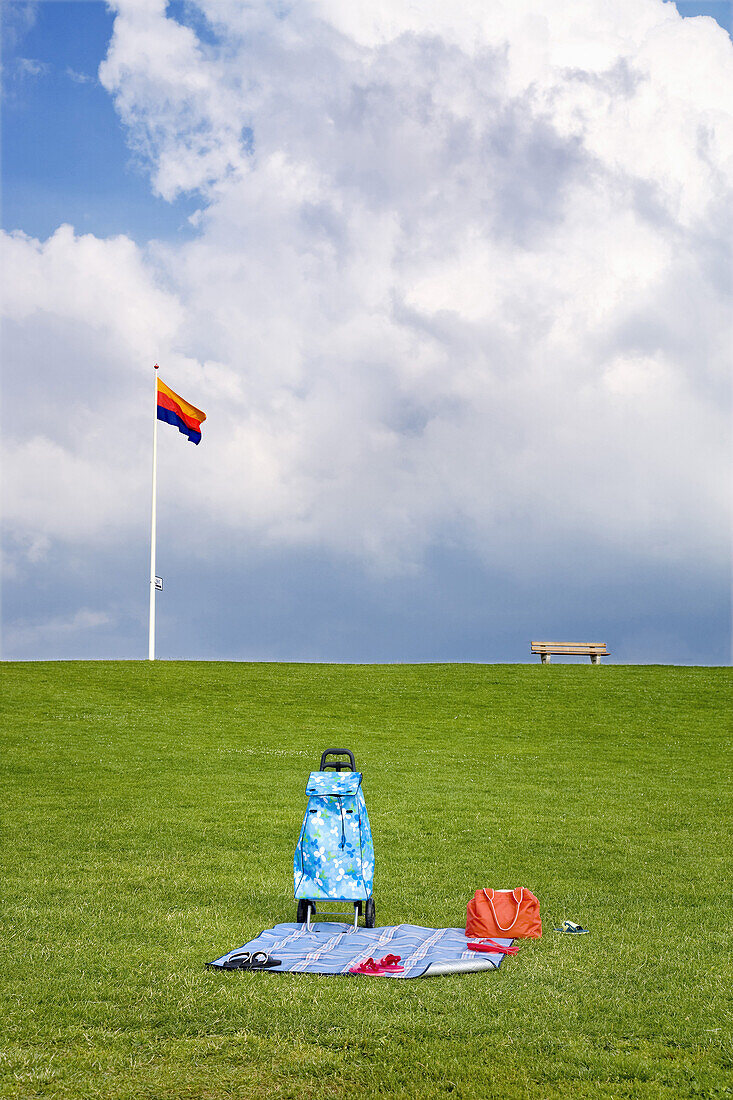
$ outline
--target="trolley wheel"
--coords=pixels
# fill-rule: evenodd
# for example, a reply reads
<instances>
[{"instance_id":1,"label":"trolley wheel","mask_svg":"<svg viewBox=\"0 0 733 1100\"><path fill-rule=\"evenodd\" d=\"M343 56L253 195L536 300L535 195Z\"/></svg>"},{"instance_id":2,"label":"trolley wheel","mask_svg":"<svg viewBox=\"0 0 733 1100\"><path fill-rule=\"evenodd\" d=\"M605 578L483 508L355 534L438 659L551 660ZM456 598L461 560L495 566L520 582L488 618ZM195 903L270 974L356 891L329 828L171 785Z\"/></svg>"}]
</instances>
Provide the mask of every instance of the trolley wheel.
<instances>
[{"instance_id":1,"label":"trolley wheel","mask_svg":"<svg viewBox=\"0 0 733 1100\"><path fill-rule=\"evenodd\" d=\"M307 899L300 899L298 902L296 922L306 924L308 916L308 909L309 903L313 914L316 912L316 907L314 902Z\"/></svg>"},{"instance_id":2,"label":"trolley wheel","mask_svg":"<svg viewBox=\"0 0 733 1100\"><path fill-rule=\"evenodd\" d=\"M366 899L364 911L365 927L370 928L375 928L375 919L376 915L375 910L375 903L373 898Z\"/></svg>"}]
</instances>

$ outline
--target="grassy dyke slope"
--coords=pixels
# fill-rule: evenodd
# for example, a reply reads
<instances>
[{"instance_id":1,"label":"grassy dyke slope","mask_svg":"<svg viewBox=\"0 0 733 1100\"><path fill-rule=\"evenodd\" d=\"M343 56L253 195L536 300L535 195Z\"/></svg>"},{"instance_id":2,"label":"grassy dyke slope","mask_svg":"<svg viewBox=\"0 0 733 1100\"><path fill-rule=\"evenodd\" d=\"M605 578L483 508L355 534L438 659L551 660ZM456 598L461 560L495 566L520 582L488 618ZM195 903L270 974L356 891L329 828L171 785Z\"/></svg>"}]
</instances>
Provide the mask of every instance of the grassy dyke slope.
<instances>
[{"instance_id":1,"label":"grassy dyke slope","mask_svg":"<svg viewBox=\"0 0 733 1100\"><path fill-rule=\"evenodd\" d=\"M731 1097L729 795L732 682L730 669L590 666L366 666L102 662L2 664L5 972L2 1097L164 1098L541 1097ZM529 886L541 900L545 934L493 973L408 982L207 972L202 965L278 921L293 919L291 858L304 812L306 776L331 744L353 748L360 767L375 841L377 924L463 925L467 900L477 886ZM564 916L583 922L592 934L575 938L552 933Z\"/></svg>"}]
</instances>

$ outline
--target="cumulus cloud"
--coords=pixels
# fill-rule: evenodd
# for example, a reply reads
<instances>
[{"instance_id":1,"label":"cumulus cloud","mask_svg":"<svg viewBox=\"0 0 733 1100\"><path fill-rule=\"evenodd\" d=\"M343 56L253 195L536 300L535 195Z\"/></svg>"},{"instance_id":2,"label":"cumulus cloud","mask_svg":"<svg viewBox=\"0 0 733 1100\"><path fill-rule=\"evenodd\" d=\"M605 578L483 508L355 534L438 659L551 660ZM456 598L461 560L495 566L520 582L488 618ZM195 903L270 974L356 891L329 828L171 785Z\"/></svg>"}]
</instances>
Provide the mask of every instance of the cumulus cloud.
<instances>
[{"instance_id":1,"label":"cumulus cloud","mask_svg":"<svg viewBox=\"0 0 733 1100\"><path fill-rule=\"evenodd\" d=\"M14 234L4 242L12 272L6 303L18 358L50 397L34 404L34 430L20 418L12 450L8 516L30 547L38 536L70 541L120 537L144 494L148 419L146 369L159 358L164 379L209 413L199 449L168 439L175 477L164 474L168 505L225 538L246 536L261 546L308 546L343 555L382 573L415 570L430 546L460 546L509 574L568 545L611 545L645 563L672 560L703 572L727 560L731 193L733 178L733 47L713 20L683 20L662 0L556 4L527 0L505 5L316 0L287 9L232 0L200 0L196 24L183 25L167 15L164 0L117 0L113 38L99 74L158 195L200 194L195 239L176 245L78 237L66 226L45 243ZM127 457L106 427L119 411L129 428ZM90 507L65 507L84 484Z\"/></svg>"}]
</instances>

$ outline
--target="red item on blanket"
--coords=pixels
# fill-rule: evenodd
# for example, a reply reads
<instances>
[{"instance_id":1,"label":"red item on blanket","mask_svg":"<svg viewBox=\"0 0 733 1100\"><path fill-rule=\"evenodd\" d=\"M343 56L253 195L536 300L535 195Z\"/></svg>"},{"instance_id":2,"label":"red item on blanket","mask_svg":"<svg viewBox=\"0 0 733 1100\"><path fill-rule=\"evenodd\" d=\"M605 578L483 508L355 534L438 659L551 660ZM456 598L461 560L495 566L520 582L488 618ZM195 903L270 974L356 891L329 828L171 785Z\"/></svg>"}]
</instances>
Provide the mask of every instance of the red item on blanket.
<instances>
[{"instance_id":1,"label":"red item on blanket","mask_svg":"<svg viewBox=\"0 0 733 1100\"><path fill-rule=\"evenodd\" d=\"M387 954L381 961L382 968L404 970L404 967L400 965L401 961L401 956L392 954Z\"/></svg>"},{"instance_id":2,"label":"red item on blanket","mask_svg":"<svg viewBox=\"0 0 733 1100\"><path fill-rule=\"evenodd\" d=\"M510 938L540 938L542 933L539 906L539 902L535 895L525 888L519 888L514 890L501 890L485 889L476 891L467 908L466 937L479 939L489 937Z\"/></svg>"},{"instance_id":3,"label":"red item on blanket","mask_svg":"<svg viewBox=\"0 0 733 1100\"><path fill-rule=\"evenodd\" d=\"M479 952L492 953L498 953L506 955L514 955L519 951L519 947L515 945L504 946L490 941L484 942L476 942L468 944L468 950Z\"/></svg>"},{"instance_id":4,"label":"red item on blanket","mask_svg":"<svg viewBox=\"0 0 733 1100\"><path fill-rule=\"evenodd\" d=\"M401 956L389 954L377 961L371 956L365 960L357 967L350 968L349 973L356 974L363 974L377 976L392 973L400 973L404 972L404 966L400 965L401 961Z\"/></svg>"}]
</instances>

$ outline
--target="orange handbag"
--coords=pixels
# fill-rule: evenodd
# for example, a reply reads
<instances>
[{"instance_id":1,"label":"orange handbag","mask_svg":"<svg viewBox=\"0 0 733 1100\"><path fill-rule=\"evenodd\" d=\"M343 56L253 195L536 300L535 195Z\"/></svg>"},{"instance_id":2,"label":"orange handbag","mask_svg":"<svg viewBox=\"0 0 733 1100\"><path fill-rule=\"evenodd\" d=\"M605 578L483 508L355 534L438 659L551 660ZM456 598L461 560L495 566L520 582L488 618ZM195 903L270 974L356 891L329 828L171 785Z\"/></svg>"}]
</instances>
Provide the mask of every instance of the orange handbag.
<instances>
[{"instance_id":1,"label":"orange handbag","mask_svg":"<svg viewBox=\"0 0 733 1100\"><path fill-rule=\"evenodd\" d=\"M519 888L514 890L503 890L481 889L476 891L467 908L466 937L471 938L540 938L542 933L539 906L539 902L535 895L525 888Z\"/></svg>"}]
</instances>

